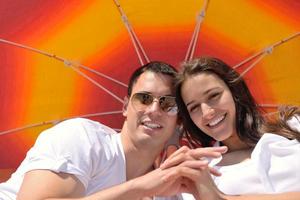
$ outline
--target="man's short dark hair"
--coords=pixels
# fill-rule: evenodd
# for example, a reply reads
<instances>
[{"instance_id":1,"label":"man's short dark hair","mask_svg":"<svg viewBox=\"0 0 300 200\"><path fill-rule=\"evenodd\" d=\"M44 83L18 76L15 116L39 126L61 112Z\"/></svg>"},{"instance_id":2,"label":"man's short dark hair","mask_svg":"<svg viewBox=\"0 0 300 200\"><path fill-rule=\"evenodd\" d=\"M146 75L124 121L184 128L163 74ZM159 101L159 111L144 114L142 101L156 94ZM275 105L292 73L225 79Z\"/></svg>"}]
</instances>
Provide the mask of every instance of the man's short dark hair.
<instances>
[{"instance_id":1,"label":"man's short dark hair","mask_svg":"<svg viewBox=\"0 0 300 200\"><path fill-rule=\"evenodd\" d=\"M127 93L130 98L132 91L132 89L137 80L140 76L142 74L145 72L150 71L148 72L159 73L165 75L171 76L175 81L176 74L177 76L177 72L176 68L169 64L159 61L152 61L140 67L134 71L130 78Z\"/></svg>"}]
</instances>

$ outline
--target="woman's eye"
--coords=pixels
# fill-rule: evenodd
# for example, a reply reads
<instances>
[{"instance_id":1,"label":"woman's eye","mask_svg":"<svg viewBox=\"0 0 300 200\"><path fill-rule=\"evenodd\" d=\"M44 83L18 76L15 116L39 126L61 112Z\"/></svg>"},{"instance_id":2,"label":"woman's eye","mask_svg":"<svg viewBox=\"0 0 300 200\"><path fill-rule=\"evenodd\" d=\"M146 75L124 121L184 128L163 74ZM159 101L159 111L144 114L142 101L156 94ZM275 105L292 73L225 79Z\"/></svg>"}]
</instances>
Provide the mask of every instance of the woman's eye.
<instances>
[{"instance_id":1,"label":"woman's eye","mask_svg":"<svg viewBox=\"0 0 300 200\"><path fill-rule=\"evenodd\" d=\"M193 106L189 109L189 113L192 113L197 111L199 107L200 106L195 105L197 106Z\"/></svg>"},{"instance_id":2,"label":"woman's eye","mask_svg":"<svg viewBox=\"0 0 300 200\"><path fill-rule=\"evenodd\" d=\"M219 92L218 93L214 93L208 97L210 98L208 99L217 99L220 95L222 93Z\"/></svg>"}]
</instances>

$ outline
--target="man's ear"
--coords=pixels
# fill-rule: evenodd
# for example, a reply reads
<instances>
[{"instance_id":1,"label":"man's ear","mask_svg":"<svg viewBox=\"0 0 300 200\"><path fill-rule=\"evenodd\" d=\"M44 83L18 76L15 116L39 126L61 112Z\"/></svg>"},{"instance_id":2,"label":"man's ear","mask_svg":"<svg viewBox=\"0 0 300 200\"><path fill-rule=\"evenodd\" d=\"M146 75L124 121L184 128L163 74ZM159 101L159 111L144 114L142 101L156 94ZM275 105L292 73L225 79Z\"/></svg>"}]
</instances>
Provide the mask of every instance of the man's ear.
<instances>
[{"instance_id":1,"label":"man's ear","mask_svg":"<svg viewBox=\"0 0 300 200\"><path fill-rule=\"evenodd\" d=\"M128 97L126 95L124 98L122 112L124 117L127 117L127 109L129 101Z\"/></svg>"}]
</instances>

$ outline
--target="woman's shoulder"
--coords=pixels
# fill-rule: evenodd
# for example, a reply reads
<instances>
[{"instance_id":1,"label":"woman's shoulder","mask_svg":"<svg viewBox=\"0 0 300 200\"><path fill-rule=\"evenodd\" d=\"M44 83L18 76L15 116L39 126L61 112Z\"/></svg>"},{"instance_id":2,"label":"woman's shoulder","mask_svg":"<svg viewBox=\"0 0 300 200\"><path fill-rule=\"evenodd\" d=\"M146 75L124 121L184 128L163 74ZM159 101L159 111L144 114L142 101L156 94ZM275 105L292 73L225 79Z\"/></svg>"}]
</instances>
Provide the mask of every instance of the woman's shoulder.
<instances>
[{"instance_id":1,"label":"woman's shoulder","mask_svg":"<svg viewBox=\"0 0 300 200\"><path fill-rule=\"evenodd\" d=\"M293 116L287 121L287 123L291 129L293 129L295 131L300 132L300 115L297 114Z\"/></svg>"},{"instance_id":2,"label":"woman's shoulder","mask_svg":"<svg viewBox=\"0 0 300 200\"><path fill-rule=\"evenodd\" d=\"M259 160L263 159L269 160L273 157L286 157L284 156L294 157L298 159L300 152L300 145L299 141L295 139L291 140L283 136L271 133L265 133L261 138L255 147L253 151L251 156L253 159L257 159Z\"/></svg>"},{"instance_id":3,"label":"woman's shoulder","mask_svg":"<svg viewBox=\"0 0 300 200\"><path fill-rule=\"evenodd\" d=\"M257 165L257 170L260 174L260 178L265 186L269 190L267 191L278 192L299 191L299 182L300 174L296 172L299 170L300 162L300 142L296 139L289 139L283 136L277 134L269 133L265 133L261 138L255 147L252 153L251 158ZM294 127L300 127L299 119L292 117L289 126Z\"/></svg>"},{"instance_id":4,"label":"woman's shoulder","mask_svg":"<svg viewBox=\"0 0 300 200\"><path fill-rule=\"evenodd\" d=\"M300 144L298 143L300 142L295 139L292 140L285 137L279 134L275 133L271 133L267 132L268 133L264 133L258 142L256 146L263 146L275 144L281 144L287 147L292 144ZM300 132L300 115L296 114L297 115L293 115L290 119L289 118L286 122L289 127L293 130L297 132Z\"/></svg>"}]
</instances>

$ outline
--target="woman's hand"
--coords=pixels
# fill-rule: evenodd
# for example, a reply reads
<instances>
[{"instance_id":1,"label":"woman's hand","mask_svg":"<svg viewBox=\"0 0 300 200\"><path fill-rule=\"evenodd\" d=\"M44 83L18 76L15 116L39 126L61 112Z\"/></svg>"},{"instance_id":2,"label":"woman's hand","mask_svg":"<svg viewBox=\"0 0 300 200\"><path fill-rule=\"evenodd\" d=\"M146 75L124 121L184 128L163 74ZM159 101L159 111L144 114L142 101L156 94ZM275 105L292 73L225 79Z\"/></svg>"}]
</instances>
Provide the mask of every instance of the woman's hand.
<instances>
[{"instance_id":1,"label":"woman's hand","mask_svg":"<svg viewBox=\"0 0 300 200\"><path fill-rule=\"evenodd\" d=\"M214 183L211 177L210 173L218 176L221 174L216 170L208 166L208 159L217 158L227 151L227 147L214 147L206 148L190 149L186 147L183 147L174 153L164 162L160 168L163 170L169 169L169 171L163 178L164 182L168 182L180 179L181 184L180 186L180 190L185 192L192 193L195 197L197 199L201 200L201 197L207 199L221 199L221 192L217 188Z\"/></svg>"},{"instance_id":2,"label":"woman's hand","mask_svg":"<svg viewBox=\"0 0 300 200\"><path fill-rule=\"evenodd\" d=\"M167 159L160 167L161 169L165 169L177 166L187 166L198 169L198 168L203 169L207 167L209 163L208 160L221 157L221 155L227 151L227 147L224 146L220 147L209 147L205 148L189 149L188 147L184 146L183 146L172 154ZM212 174L216 176L220 176L219 172L213 168L209 167L209 169Z\"/></svg>"},{"instance_id":3,"label":"woman's hand","mask_svg":"<svg viewBox=\"0 0 300 200\"><path fill-rule=\"evenodd\" d=\"M208 160L204 158L215 158L220 157L222 153L226 151L226 147L206 148L190 149L187 147L182 147L176 151L162 164L160 168L156 169L149 173L137 178L133 180L133 186L143 193L146 196L170 196L175 195L179 193L186 192L191 192L190 187L187 187L188 182L186 177L190 172L186 174L181 172L194 169L197 173L201 169L208 169ZM212 169L211 171L215 174L219 174ZM170 177L169 179L166 177Z\"/></svg>"}]
</instances>

